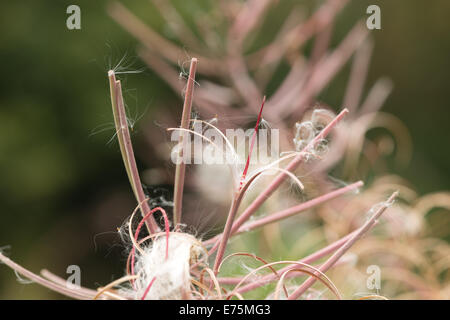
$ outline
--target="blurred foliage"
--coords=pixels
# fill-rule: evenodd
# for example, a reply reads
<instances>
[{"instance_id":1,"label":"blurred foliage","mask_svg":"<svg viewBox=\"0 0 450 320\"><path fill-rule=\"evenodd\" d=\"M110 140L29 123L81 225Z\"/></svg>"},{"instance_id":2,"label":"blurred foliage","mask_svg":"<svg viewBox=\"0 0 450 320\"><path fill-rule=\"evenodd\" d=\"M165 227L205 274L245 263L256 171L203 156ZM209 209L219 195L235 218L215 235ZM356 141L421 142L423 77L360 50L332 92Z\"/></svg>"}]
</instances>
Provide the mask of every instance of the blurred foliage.
<instances>
[{"instance_id":1,"label":"blurred foliage","mask_svg":"<svg viewBox=\"0 0 450 320\"><path fill-rule=\"evenodd\" d=\"M107 1L3 1L0 6L0 58L3 72L0 82L0 198L1 207L0 246L12 245L6 252L19 263L34 271L47 268L59 275L64 275L68 264L78 264L90 274L83 274L82 284L90 287L106 282L122 274L124 257L119 239L112 233L130 213L134 204L116 143L107 144L114 130L92 135L100 125L112 124L106 71L126 54L136 70L145 65L134 56L136 42L108 17L105 8ZM450 188L450 150L446 147L449 139L447 77L450 49L450 22L446 16L450 3L442 0L432 2L404 1L353 1L338 18L332 45L336 44L358 17L364 17L367 6L373 3L380 4L382 12L382 30L372 32L376 43L369 74L368 84L385 75L393 79L394 91L382 109L399 117L410 130L415 145L411 163L405 167L393 166L390 170L410 180L421 194ZM151 121L152 112L169 104L181 104L160 79L149 71L125 77L126 98L136 118L145 112L144 121ZM56 295L35 285L25 286L16 282L13 274L8 268L0 267L0 298L48 298ZM340 106L349 67L348 65L319 97L332 106ZM164 26L147 1L127 1L127 5L164 33ZM82 30L69 31L65 26L67 5L80 4L82 15ZM146 154L138 129L134 136L140 166L146 167L152 160L139 155ZM208 1L200 1L186 9L188 1L174 1L184 11L208 5ZM284 15L280 12L264 26L279 25ZM306 1L313 7L320 1Z\"/></svg>"}]
</instances>

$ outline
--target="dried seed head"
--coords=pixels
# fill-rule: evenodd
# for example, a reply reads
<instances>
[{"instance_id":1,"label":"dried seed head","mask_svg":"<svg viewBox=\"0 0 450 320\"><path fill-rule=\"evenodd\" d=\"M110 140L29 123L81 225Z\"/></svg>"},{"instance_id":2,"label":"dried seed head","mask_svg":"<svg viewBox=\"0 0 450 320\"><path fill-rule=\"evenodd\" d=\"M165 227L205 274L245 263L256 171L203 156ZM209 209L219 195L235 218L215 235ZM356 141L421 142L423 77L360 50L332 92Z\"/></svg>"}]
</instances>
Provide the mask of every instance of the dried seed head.
<instances>
[{"instance_id":1,"label":"dried seed head","mask_svg":"<svg viewBox=\"0 0 450 320\"><path fill-rule=\"evenodd\" d=\"M170 234L169 245L169 254L167 260L165 255L166 249L166 237L159 237L148 247L144 249L142 254L137 255L135 268L137 277L132 287L121 289L121 295L134 299L140 299L144 297L149 300L182 299L190 290L191 278L190 271L190 267L201 259L206 254L205 250L200 241L191 235L184 233L174 232ZM144 293L154 279L155 279L148 293Z\"/></svg>"}]
</instances>

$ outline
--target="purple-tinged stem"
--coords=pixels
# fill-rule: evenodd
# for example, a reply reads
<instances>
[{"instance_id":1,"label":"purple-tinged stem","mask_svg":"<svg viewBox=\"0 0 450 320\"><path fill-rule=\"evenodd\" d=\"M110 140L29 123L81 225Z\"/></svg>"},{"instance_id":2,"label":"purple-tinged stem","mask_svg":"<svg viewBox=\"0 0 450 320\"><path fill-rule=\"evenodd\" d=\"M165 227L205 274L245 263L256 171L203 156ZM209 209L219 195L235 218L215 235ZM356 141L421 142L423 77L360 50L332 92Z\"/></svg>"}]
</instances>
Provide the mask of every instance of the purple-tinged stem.
<instances>
[{"instance_id":1,"label":"purple-tinged stem","mask_svg":"<svg viewBox=\"0 0 450 320\"><path fill-rule=\"evenodd\" d=\"M223 233L221 235L220 240L215 244L218 246L218 250L215 261L213 269L215 275L217 275L220 266L225 253L226 246L231 235L231 229L236 215L240 204L247 190L252 183L260 174L255 174L242 186L235 192L233 197L232 204L229 211Z\"/></svg>"},{"instance_id":2,"label":"purple-tinged stem","mask_svg":"<svg viewBox=\"0 0 450 320\"><path fill-rule=\"evenodd\" d=\"M40 273L42 277L46 278L48 280L61 286L66 287L67 285L67 280L54 274L46 269L42 269ZM84 295L88 296L93 297L98 293L96 290L90 289L81 286L76 288L77 292L79 292Z\"/></svg>"},{"instance_id":3,"label":"purple-tinged stem","mask_svg":"<svg viewBox=\"0 0 450 320\"><path fill-rule=\"evenodd\" d=\"M116 133L125 168L130 182L132 181L130 173L129 165L124 156L125 154L124 144L123 139L123 135L119 134L120 122L120 118L118 110L117 100L116 79L114 71L110 70L108 73L109 82L112 107L113 117L116 130Z\"/></svg>"},{"instance_id":4,"label":"purple-tinged stem","mask_svg":"<svg viewBox=\"0 0 450 320\"><path fill-rule=\"evenodd\" d=\"M146 200L145 194L143 190L136 163L126 116L120 80L115 80L115 76L114 71L110 70L108 76L110 81L112 104L114 120L121 153L124 164L132 189L137 201L140 205L142 215L144 215L151 210ZM145 222L149 233L156 233L159 229L153 217Z\"/></svg>"},{"instance_id":5,"label":"purple-tinged stem","mask_svg":"<svg viewBox=\"0 0 450 320\"><path fill-rule=\"evenodd\" d=\"M219 267L222 261L225 251L228 240L230 236L232 223L235 217L240 201L238 201L239 197L240 196L236 195L233 197L232 204L229 211L228 216L224 230L221 236L219 241L217 242L218 250L215 261L213 269L214 274L217 275Z\"/></svg>"},{"instance_id":6,"label":"purple-tinged stem","mask_svg":"<svg viewBox=\"0 0 450 320\"><path fill-rule=\"evenodd\" d=\"M181 221L182 211L182 202L184 185L185 177L185 171L186 165L183 159L183 151L186 146L184 136L185 138L185 133L181 133L180 140L183 146L179 152L178 156L179 158L176 167L174 186L174 209L173 213L174 225L178 225ZM180 127L184 129L188 129L190 124L190 117L191 113L193 96L195 81L195 76L197 64L197 59L192 57L190 66L189 77L187 83L183 108L182 118Z\"/></svg>"},{"instance_id":7,"label":"purple-tinged stem","mask_svg":"<svg viewBox=\"0 0 450 320\"><path fill-rule=\"evenodd\" d=\"M75 289L69 289L69 288L53 282L43 278L37 275L14 262L12 260L5 256L0 252L0 261L5 264L9 267L25 277L49 289L57 292L61 294L75 299L84 300L89 300L93 298L93 296L84 293Z\"/></svg>"},{"instance_id":8,"label":"purple-tinged stem","mask_svg":"<svg viewBox=\"0 0 450 320\"><path fill-rule=\"evenodd\" d=\"M365 234L377 221L387 208L391 205L398 194L398 192L394 192L389 198L366 222L361 228L336 251L334 253L324 264L322 264L319 270L324 273L330 269L350 248L353 244ZM295 300L299 298L304 292L314 284L316 280L313 276L308 279L287 298L290 300Z\"/></svg>"},{"instance_id":9,"label":"purple-tinged stem","mask_svg":"<svg viewBox=\"0 0 450 320\"><path fill-rule=\"evenodd\" d=\"M284 210L268 215L263 218L257 220L247 224L242 225L236 232L237 234L249 231L287 218L314 207L339 196L343 194L356 189L364 185L362 181L357 182L342 188L333 191L308 201Z\"/></svg>"},{"instance_id":10,"label":"purple-tinged stem","mask_svg":"<svg viewBox=\"0 0 450 320\"><path fill-rule=\"evenodd\" d=\"M218 243L218 251L215 262L213 270L216 276L217 274L225 252L226 246L231 235L233 223L243 197L246 191L250 185L256 178L260 174L257 174L250 178L249 181L245 182L246 175L249 167L250 160L259 126L266 97L264 96L257 120L252 138L248 156L245 168L244 168L239 187L235 192L233 197L232 204L229 211L227 218L226 224L224 230Z\"/></svg>"}]
</instances>

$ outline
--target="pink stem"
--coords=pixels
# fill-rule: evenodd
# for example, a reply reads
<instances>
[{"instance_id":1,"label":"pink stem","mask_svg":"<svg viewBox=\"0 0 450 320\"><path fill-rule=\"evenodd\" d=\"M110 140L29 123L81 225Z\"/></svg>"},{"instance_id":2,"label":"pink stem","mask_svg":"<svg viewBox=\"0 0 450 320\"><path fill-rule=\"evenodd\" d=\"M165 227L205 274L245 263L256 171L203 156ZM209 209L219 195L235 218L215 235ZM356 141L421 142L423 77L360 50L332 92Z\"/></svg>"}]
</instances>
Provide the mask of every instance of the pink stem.
<instances>
[{"instance_id":1,"label":"pink stem","mask_svg":"<svg viewBox=\"0 0 450 320\"><path fill-rule=\"evenodd\" d=\"M119 120L119 128L117 128L117 134L121 136L123 145L123 150L125 153L125 158L124 158L126 169L128 164L130 182L136 198L139 204L141 204L141 213L144 217L150 208L146 200L145 194L143 190L137 167L127 122L126 117L122 92L121 84L120 80L116 80L115 85L117 115ZM150 233L155 233L160 229L152 216L146 224Z\"/></svg>"},{"instance_id":2,"label":"pink stem","mask_svg":"<svg viewBox=\"0 0 450 320\"><path fill-rule=\"evenodd\" d=\"M259 174L255 174L245 183L243 187L236 191L233 197L232 204L229 211L225 227L220 239L217 241L218 249L213 269L215 276L217 274L225 252L226 246L231 235L231 229L240 204L247 190L251 184L256 178Z\"/></svg>"},{"instance_id":3,"label":"pink stem","mask_svg":"<svg viewBox=\"0 0 450 320\"><path fill-rule=\"evenodd\" d=\"M330 269L350 248L354 243L372 227L383 213L394 200L398 194L398 192L394 192L389 198L385 204L379 208L363 226L335 252L319 269L320 271L324 273ZM316 279L315 277L311 277L307 280L288 297L289 300L295 300L299 298L303 293L315 283Z\"/></svg>"},{"instance_id":4,"label":"pink stem","mask_svg":"<svg viewBox=\"0 0 450 320\"><path fill-rule=\"evenodd\" d=\"M92 299L94 296L82 293L82 292L75 289L70 289L41 277L28 270L14 262L0 252L0 261L2 262L12 269L16 271L20 274L41 285L66 296L76 299L85 300Z\"/></svg>"},{"instance_id":5,"label":"pink stem","mask_svg":"<svg viewBox=\"0 0 450 320\"><path fill-rule=\"evenodd\" d=\"M182 211L182 203L185 175L186 164L184 160L181 160L176 166L175 178L174 187L174 207L173 212L174 226L178 225L181 221ZM190 66L189 77L187 83L181 123L181 128L188 129L190 124L190 117L191 113L193 96L195 80L195 76L197 64L197 59L192 57ZM183 152L186 146L185 137L185 132L180 137L184 147L180 150L179 157L183 157Z\"/></svg>"},{"instance_id":6,"label":"pink stem","mask_svg":"<svg viewBox=\"0 0 450 320\"><path fill-rule=\"evenodd\" d=\"M230 236L232 224L238 209L240 202L240 196L237 192L233 198L232 204L230 208L226 224L223 232L220 238L217 242L216 245L218 249L213 270L215 275L217 275L219 267L223 258L228 240Z\"/></svg>"},{"instance_id":7,"label":"pink stem","mask_svg":"<svg viewBox=\"0 0 450 320\"><path fill-rule=\"evenodd\" d=\"M250 223L242 225L236 232L236 234L249 231L268 224L279 221L283 219L287 218L325 202L337 197L345 193L363 186L363 181L360 181L334 191L328 193L303 203L267 216Z\"/></svg>"}]
</instances>

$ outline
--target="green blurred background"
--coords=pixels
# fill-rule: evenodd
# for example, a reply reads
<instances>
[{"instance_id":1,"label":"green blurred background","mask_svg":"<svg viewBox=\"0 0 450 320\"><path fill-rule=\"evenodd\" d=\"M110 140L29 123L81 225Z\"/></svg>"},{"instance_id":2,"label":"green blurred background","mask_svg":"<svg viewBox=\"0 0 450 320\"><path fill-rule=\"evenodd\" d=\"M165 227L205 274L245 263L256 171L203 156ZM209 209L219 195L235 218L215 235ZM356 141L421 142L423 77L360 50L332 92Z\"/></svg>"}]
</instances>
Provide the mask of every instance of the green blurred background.
<instances>
[{"instance_id":1,"label":"green blurred background","mask_svg":"<svg viewBox=\"0 0 450 320\"><path fill-rule=\"evenodd\" d=\"M106 14L107 1L92 1L3 1L0 5L0 57L3 73L0 80L0 246L12 259L36 272L43 268L65 277L67 265L74 264L81 266L83 285L91 287L105 283L122 275L125 259L121 242L114 232L134 208L134 202L116 143L107 144L114 130L92 135L98 126L112 124L108 85L106 73L127 52L136 69L146 65L137 58L133 59L137 42ZM394 82L394 91L382 109L399 117L409 129L413 140L414 150L410 165L403 167L393 166L392 171L408 179L420 194L449 189L450 161L448 119L448 83L450 47L450 21L448 17L450 2L444 0L424 1L419 0L375 1L358 0L350 3L338 18L332 45L336 44L357 20L365 16L365 10L369 4L379 4L382 14L382 30L372 31L375 44L366 90L381 76L388 76ZM125 96L135 117L145 115L138 124L152 122L152 112L171 104L181 104L181 100L154 74L147 69L142 73L122 77L128 90ZM35 285L23 285L17 282L13 272L4 266L0 266L0 299L54 298L59 296ZM348 65L320 96L327 104L340 108L349 69ZM148 1L127 1L126 5L156 28L162 29L162 22ZM152 167L152 160L140 133L137 129L133 136L140 168ZM66 7L77 3L81 8L81 30L67 30L66 25ZM206 0L199 1L191 8L182 0L173 1L187 14L199 8L207 8L211 2ZM295 1L281 1L279 14L274 14L272 19L283 19L283 15ZM310 6L317 6L321 1L306 1Z\"/></svg>"}]
</instances>

